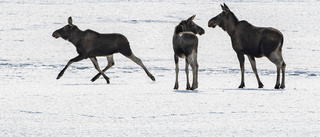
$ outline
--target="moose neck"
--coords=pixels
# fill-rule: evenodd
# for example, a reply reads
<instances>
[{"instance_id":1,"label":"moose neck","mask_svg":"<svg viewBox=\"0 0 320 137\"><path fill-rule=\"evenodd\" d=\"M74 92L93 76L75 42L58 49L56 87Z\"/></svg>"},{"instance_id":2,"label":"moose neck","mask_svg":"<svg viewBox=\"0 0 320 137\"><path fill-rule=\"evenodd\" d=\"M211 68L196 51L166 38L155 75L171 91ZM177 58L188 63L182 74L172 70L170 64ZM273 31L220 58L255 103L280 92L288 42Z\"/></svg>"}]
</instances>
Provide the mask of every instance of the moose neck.
<instances>
[{"instance_id":1,"label":"moose neck","mask_svg":"<svg viewBox=\"0 0 320 137\"><path fill-rule=\"evenodd\" d=\"M84 34L85 33L76 27L74 28L72 29L74 29L72 33L71 34L70 38L67 40L69 41L75 45L79 42Z\"/></svg>"},{"instance_id":2,"label":"moose neck","mask_svg":"<svg viewBox=\"0 0 320 137\"><path fill-rule=\"evenodd\" d=\"M238 23L239 22L236 16L230 11L230 13L228 15L227 20L223 23L224 27L223 29L230 35L228 36L232 36L234 33L236 26Z\"/></svg>"}]
</instances>

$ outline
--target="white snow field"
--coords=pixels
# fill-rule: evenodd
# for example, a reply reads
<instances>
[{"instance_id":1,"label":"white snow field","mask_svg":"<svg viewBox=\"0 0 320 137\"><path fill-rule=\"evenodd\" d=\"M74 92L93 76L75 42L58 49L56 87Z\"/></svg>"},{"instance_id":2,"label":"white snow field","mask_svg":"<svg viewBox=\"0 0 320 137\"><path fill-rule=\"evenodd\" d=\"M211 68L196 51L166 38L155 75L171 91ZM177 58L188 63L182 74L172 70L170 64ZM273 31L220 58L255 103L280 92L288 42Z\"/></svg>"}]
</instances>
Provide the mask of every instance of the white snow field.
<instances>
[{"instance_id":1,"label":"white snow field","mask_svg":"<svg viewBox=\"0 0 320 137\"><path fill-rule=\"evenodd\" d=\"M196 1L142 0L84 0L80 1L72 0L5 0L0 2L0 132L0 136L188 136L298 136L320 136L320 45L319 28L320 16L320 1L276 1L268 0L220 1L200 0ZM245 63L246 71L245 76L246 88L238 89L240 82L240 69L236 54L232 49L230 37L220 28L208 28L208 21L222 11L220 6L224 1L240 20L246 20L256 26L274 27L280 30L284 36L283 55L287 65L286 72L286 88L282 90L273 89L276 78L276 66L265 57L256 59L258 72L265 87L259 90L256 79L247 58ZM90 29L103 33L120 33L125 35L129 40L134 54L142 60L145 65L156 78L155 82L151 81L142 69L133 62L120 54L114 54L115 65L105 73L109 77L111 83L107 85L102 77L93 83L89 80L98 73L89 59L71 65L60 80L55 80L58 74L72 57L77 56L75 47L66 40L53 38L51 33L67 24L68 16L73 16L73 23L83 30ZM193 15L197 15L194 22L206 30L205 34L199 37L198 59L199 65L199 89L192 91L186 91L185 61L180 58L179 90L173 90L175 78L175 67L173 58L172 39L174 28L180 21L188 18ZM101 69L107 65L106 57L98 57Z\"/></svg>"}]
</instances>

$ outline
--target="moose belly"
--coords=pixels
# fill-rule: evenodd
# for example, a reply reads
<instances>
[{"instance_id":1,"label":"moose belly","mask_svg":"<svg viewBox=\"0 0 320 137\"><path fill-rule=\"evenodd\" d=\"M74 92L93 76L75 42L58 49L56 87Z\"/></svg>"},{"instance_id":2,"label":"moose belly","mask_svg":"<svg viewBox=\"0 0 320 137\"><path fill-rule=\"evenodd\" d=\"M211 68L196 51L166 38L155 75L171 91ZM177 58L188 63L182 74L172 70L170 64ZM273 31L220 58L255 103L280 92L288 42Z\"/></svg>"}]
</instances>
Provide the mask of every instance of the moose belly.
<instances>
[{"instance_id":1,"label":"moose belly","mask_svg":"<svg viewBox=\"0 0 320 137\"><path fill-rule=\"evenodd\" d=\"M192 51L185 50L181 49L174 49L175 54L179 56L181 58L186 58L188 56L192 54Z\"/></svg>"},{"instance_id":2,"label":"moose belly","mask_svg":"<svg viewBox=\"0 0 320 137\"><path fill-rule=\"evenodd\" d=\"M108 49L100 48L102 49L97 49L90 52L89 52L88 56L90 57L90 56L94 57L95 56L108 56L114 54L112 53L116 53L116 50L112 49Z\"/></svg>"},{"instance_id":3,"label":"moose belly","mask_svg":"<svg viewBox=\"0 0 320 137\"><path fill-rule=\"evenodd\" d=\"M258 57L263 57L264 56L263 53L259 50L248 49L244 49L244 54L251 56Z\"/></svg>"},{"instance_id":4,"label":"moose belly","mask_svg":"<svg viewBox=\"0 0 320 137\"><path fill-rule=\"evenodd\" d=\"M242 52L247 55L257 57L262 57L263 55L262 51L260 50L260 46L258 44L254 43L246 42L247 43L242 43Z\"/></svg>"},{"instance_id":5,"label":"moose belly","mask_svg":"<svg viewBox=\"0 0 320 137\"><path fill-rule=\"evenodd\" d=\"M180 49L174 49L175 54L179 56L181 58L185 58L186 56L182 50Z\"/></svg>"},{"instance_id":6,"label":"moose belly","mask_svg":"<svg viewBox=\"0 0 320 137\"><path fill-rule=\"evenodd\" d=\"M179 54L177 55L181 58L185 58L187 57L183 54Z\"/></svg>"}]
</instances>

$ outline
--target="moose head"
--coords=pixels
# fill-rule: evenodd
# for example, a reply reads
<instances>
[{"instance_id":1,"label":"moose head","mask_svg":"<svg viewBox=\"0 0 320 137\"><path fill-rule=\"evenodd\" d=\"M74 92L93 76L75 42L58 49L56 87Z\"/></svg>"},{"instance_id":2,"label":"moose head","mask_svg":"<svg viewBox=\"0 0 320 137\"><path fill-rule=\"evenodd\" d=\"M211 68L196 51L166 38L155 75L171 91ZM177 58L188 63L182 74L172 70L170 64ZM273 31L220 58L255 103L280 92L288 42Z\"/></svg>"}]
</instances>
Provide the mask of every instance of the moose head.
<instances>
[{"instance_id":1,"label":"moose head","mask_svg":"<svg viewBox=\"0 0 320 137\"><path fill-rule=\"evenodd\" d=\"M66 40L69 40L72 34L75 30L79 30L77 26L72 24L72 17L69 17L68 20L68 25L66 25L60 29L57 30L53 32L52 36L56 38L59 38L60 37Z\"/></svg>"},{"instance_id":2,"label":"moose head","mask_svg":"<svg viewBox=\"0 0 320 137\"><path fill-rule=\"evenodd\" d=\"M186 20L181 21L178 26L180 26L181 27L183 31L190 31L194 33L194 34L198 34L201 35L205 33L204 29L199 26L195 23L193 22L193 18L194 19L196 15L194 15L192 16Z\"/></svg>"},{"instance_id":3,"label":"moose head","mask_svg":"<svg viewBox=\"0 0 320 137\"><path fill-rule=\"evenodd\" d=\"M215 28L218 25L220 27L224 30L226 30L226 28L224 27L226 27L225 23L234 22L236 21L234 19L238 20L237 19L233 13L231 11L228 6L224 3L223 6L221 3L221 7L223 11L221 13L209 20L208 24L208 28L209 27ZM230 17L231 16L233 17Z\"/></svg>"}]
</instances>

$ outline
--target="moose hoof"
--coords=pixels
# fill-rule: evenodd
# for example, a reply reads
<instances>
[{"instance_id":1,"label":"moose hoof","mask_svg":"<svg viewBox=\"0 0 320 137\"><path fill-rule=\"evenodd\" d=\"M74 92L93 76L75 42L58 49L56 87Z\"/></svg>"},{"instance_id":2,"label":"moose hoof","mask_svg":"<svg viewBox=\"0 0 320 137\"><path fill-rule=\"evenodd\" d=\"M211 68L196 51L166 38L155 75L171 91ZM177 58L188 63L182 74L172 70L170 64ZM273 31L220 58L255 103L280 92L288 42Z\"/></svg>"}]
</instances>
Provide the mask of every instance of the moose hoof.
<instances>
[{"instance_id":1,"label":"moose hoof","mask_svg":"<svg viewBox=\"0 0 320 137\"><path fill-rule=\"evenodd\" d=\"M192 87L188 90L195 90L196 88L197 87Z\"/></svg>"},{"instance_id":2,"label":"moose hoof","mask_svg":"<svg viewBox=\"0 0 320 137\"><path fill-rule=\"evenodd\" d=\"M98 78L97 76L96 76L92 78L91 81L92 82L96 81Z\"/></svg>"},{"instance_id":3,"label":"moose hoof","mask_svg":"<svg viewBox=\"0 0 320 137\"><path fill-rule=\"evenodd\" d=\"M57 79L57 80L61 78L61 76L59 74L56 79Z\"/></svg>"},{"instance_id":4,"label":"moose hoof","mask_svg":"<svg viewBox=\"0 0 320 137\"><path fill-rule=\"evenodd\" d=\"M280 88L283 89L286 87L283 85L281 85Z\"/></svg>"},{"instance_id":5,"label":"moose hoof","mask_svg":"<svg viewBox=\"0 0 320 137\"><path fill-rule=\"evenodd\" d=\"M186 90L190 90L190 84L188 84L187 83Z\"/></svg>"},{"instance_id":6,"label":"moose hoof","mask_svg":"<svg viewBox=\"0 0 320 137\"><path fill-rule=\"evenodd\" d=\"M263 85L259 85L259 88L263 88L265 86Z\"/></svg>"},{"instance_id":7,"label":"moose hoof","mask_svg":"<svg viewBox=\"0 0 320 137\"><path fill-rule=\"evenodd\" d=\"M178 89L180 87L176 84L174 87L174 89Z\"/></svg>"},{"instance_id":8,"label":"moose hoof","mask_svg":"<svg viewBox=\"0 0 320 137\"><path fill-rule=\"evenodd\" d=\"M273 88L276 89L280 89L280 85L277 85Z\"/></svg>"},{"instance_id":9,"label":"moose hoof","mask_svg":"<svg viewBox=\"0 0 320 137\"><path fill-rule=\"evenodd\" d=\"M245 84L240 84L238 88L244 88L245 86Z\"/></svg>"},{"instance_id":10,"label":"moose hoof","mask_svg":"<svg viewBox=\"0 0 320 137\"><path fill-rule=\"evenodd\" d=\"M259 87L257 88L263 88L265 86L263 84L259 84Z\"/></svg>"},{"instance_id":11,"label":"moose hoof","mask_svg":"<svg viewBox=\"0 0 320 137\"><path fill-rule=\"evenodd\" d=\"M150 77L152 81L155 81L155 77L151 75L152 76L148 76Z\"/></svg>"},{"instance_id":12,"label":"moose hoof","mask_svg":"<svg viewBox=\"0 0 320 137\"><path fill-rule=\"evenodd\" d=\"M193 86L189 89L192 90L197 89L199 87L197 86Z\"/></svg>"},{"instance_id":13,"label":"moose hoof","mask_svg":"<svg viewBox=\"0 0 320 137\"><path fill-rule=\"evenodd\" d=\"M63 75L64 74L64 70L62 70L58 75L56 79L60 79Z\"/></svg>"}]
</instances>

